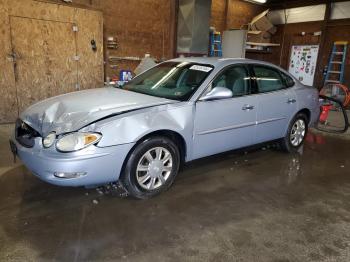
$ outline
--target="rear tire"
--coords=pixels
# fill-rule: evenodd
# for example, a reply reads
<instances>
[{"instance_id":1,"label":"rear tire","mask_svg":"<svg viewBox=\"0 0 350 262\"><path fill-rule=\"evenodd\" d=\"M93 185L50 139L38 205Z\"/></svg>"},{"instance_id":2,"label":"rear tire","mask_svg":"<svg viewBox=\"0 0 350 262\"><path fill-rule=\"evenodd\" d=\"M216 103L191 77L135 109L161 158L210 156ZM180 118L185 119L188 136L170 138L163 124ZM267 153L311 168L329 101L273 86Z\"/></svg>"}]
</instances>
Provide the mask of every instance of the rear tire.
<instances>
[{"instance_id":1,"label":"rear tire","mask_svg":"<svg viewBox=\"0 0 350 262\"><path fill-rule=\"evenodd\" d=\"M120 181L132 197L139 199L147 199L155 196L168 189L172 184L179 170L180 162L180 155L179 150L173 141L165 137L156 136L158 137L149 137L137 145L130 154L125 165L124 170L121 176Z\"/></svg>"},{"instance_id":2,"label":"rear tire","mask_svg":"<svg viewBox=\"0 0 350 262\"><path fill-rule=\"evenodd\" d=\"M285 137L281 139L280 145L282 150L289 153L294 153L298 151L298 150L303 144L305 140L308 130L308 119L306 115L302 113L298 113L293 119L290 123L287 133Z\"/></svg>"}]
</instances>

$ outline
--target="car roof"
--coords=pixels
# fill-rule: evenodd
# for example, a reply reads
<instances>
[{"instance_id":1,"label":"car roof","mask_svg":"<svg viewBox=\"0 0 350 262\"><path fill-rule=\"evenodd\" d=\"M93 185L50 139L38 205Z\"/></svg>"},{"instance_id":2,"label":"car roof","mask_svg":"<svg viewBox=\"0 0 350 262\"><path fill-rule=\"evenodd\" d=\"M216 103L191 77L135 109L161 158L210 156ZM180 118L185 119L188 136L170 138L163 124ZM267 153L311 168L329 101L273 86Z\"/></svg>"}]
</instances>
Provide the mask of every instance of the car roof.
<instances>
[{"instance_id":1,"label":"car roof","mask_svg":"<svg viewBox=\"0 0 350 262\"><path fill-rule=\"evenodd\" d=\"M214 67L222 65L232 64L239 63L244 63L242 64L248 63L263 64L275 67L277 66L275 65L267 62L249 59L243 58L227 58L207 57L179 57L181 58L176 58L169 61L178 62L184 62L195 63L206 64L214 66Z\"/></svg>"},{"instance_id":2,"label":"car roof","mask_svg":"<svg viewBox=\"0 0 350 262\"><path fill-rule=\"evenodd\" d=\"M182 62L195 63L211 65L215 67L223 67L232 64L255 64L264 65L268 66L273 67L289 75L295 79L291 74L282 68L274 64L268 62L250 59L242 58L227 58L207 57L179 57L181 58L176 58L168 61L177 62Z\"/></svg>"}]
</instances>

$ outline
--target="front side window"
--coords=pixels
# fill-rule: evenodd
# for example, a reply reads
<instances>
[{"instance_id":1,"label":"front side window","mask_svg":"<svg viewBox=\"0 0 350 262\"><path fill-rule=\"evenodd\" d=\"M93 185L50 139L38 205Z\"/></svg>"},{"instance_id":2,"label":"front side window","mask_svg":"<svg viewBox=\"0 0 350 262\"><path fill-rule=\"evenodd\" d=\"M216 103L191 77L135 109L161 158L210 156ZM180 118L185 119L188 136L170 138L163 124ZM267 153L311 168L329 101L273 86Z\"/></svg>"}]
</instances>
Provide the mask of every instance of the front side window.
<instances>
[{"instance_id":1,"label":"front side window","mask_svg":"<svg viewBox=\"0 0 350 262\"><path fill-rule=\"evenodd\" d=\"M275 91L280 90L286 88L286 86L283 79L282 78L280 73L275 69L264 66L255 66L253 67L255 75L259 93L262 93Z\"/></svg>"},{"instance_id":2,"label":"front side window","mask_svg":"<svg viewBox=\"0 0 350 262\"><path fill-rule=\"evenodd\" d=\"M215 79L212 84L212 88L219 87L224 87L230 89L233 93L233 97L241 96L249 94L250 90L250 79L249 74L247 70L244 66L234 66L225 70L221 73Z\"/></svg>"},{"instance_id":3,"label":"front side window","mask_svg":"<svg viewBox=\"0 0 350 262\"><path fill-rule=\"evenodd\" d=\"M212 66L200 64L184 62L166 62L155 67L136 77L121 88L135 92L174 100L185 101L189 99L200 86L214 68Z\"/></svg>"}]
</instances>

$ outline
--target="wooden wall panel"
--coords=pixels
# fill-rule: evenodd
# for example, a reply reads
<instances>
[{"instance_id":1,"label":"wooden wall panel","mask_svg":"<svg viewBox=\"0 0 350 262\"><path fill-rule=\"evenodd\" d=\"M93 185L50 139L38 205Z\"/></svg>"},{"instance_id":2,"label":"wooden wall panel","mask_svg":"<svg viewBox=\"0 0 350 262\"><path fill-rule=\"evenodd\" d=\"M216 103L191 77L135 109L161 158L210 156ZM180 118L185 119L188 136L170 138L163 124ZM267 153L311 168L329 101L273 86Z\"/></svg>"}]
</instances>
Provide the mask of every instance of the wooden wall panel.
<instances>
[{"instance_id":1,"label":"wooden wall panel","mask_svg":"<svg viewBox=\"0 0 350 262\"><path fill-rule=\"evenodd\" d=\"M109 56L116 56L121 57L132 56L143 57L145 53L149 53L154 57L159 60L163 58L168 59L173 58L175 49L176 37L176 14L177 0L131 0L127 1L109 0L75 0L71 3L66 4L59 0L35 0L38 1L48 1L57 3L67 6L81 6L102 11L104 22L104 35L105 41L108 36L117 37L119 45L118 50L110 50L104 49L105 63L105 75L109 77L119 75L120 69L134 70L140 61L131 61L121 60L116 63L111 63L107 60ZM118 65L117 69L112 69L109 65Z\"/></svg>"},{"instance_id":2,"label":"wooden wall panel","mask_svg":"<svg viewBox=\"0 0 350 262\"><path fill-rule=\"evenodd\" d=\"M0 123L5 123L13 121L18 115L17 102L16 95L15 82L13 70L13 62L7 57L11 52L9 21L7 0L0 0L0 99Z\"/></svg>"},{"instance_id":3,"label":"wooden wall panel","mask_svg":"<svg viewBox=\"0 0 350 262\"><path fill-rule=\"evenodd\" d=\"M83 9L76 9L75 18L75 22L79 27L76 40L77 42L77 53L79 57L78 66L78 80L81 89L102 87L103 85L104 66L103 59L103 17L101 12L94 11ZM91 41L93 40L96 42L97 50L95 51L92 50Z\"/></svg>"},{"instance_id":4,"label":"wooden wall panel","mask_svg":"<svg viewBox=\"0 0 350 262\"><path fill-rule=\"evenodd\" d=\"M65 22L69 22L74 23L74 8L67 6L52 4L50 4L43 2L27 0L18 0L14 1L8 0L9 8L9 12L11 16L27 17L45 20L51 20Z\"/></svg>"},{"instance_id":5,"label":"wooden wall panel","mask_svg":"<svg viewBox=\"0 0 350 262\"><path fill-rule=\"evenodd\" d=\"M35 0L33 1L41 2L45 2L54 3L62 5L78 7L87 8L92 8L98 5L100 1L105 1L103 0L74 0L71 2L64 2L61 0Z\"/></svg>"},{"instance_id":6,"label":"wooden wall panel","mask_svg":"<svg viewBox=\"0 0 350 262\"><path fill-rule=\"evenodd\" d=\"M111 63L107 60L109 56L116 56L121 57L132 56L143 57L145 53L149 53L158 60L172 58L174 54L175 37L176 33L175 27L176 13L176 0L131 0L127 1L107 0L75 0L71 3L65 3L60 0L35 0L35 2L50 2L57 3L61 8L70 6L75 7L85 7L90 9L99 10L103 12L104 34L105 39L109 36L117 37L119 45L118 50L110 50L104 49L105 63L105 75L111 77L119 74L120 69L134 70L140 61L128 61L122 60L117 63ZM109 66L117 64L117 69L113 69Z\"/></svg>"},{"instance_id":7,"label":"wooden wall panel","mask_svg":"<svg viewBox=\"0 0 350 262\"><path fill-rule=\"evenodd\" d=\"M75 83L79 83L81 88L102 87L103 79L103 20L101 12L76 8L70 6L48 3L44 1L22 0L0 0L0 44L5 47L0 49L0 66L3 76L0 80L0 94L2 98L0 105L0 123L14 121L17 116L17 97L20 101L19 107L21 111L29 103L45 97L51 96L75 90ZM15 83L14 76L13 63L6 58L11 51L10 17L30 18L34 20L29 23L15 23L13 27L16 49L29 57L31 53L35 54L37 48L41 48L42 52L32 63L27 59L19 60L18 75L27 81L27 90L23 82ZM92 38L96 41L98 49L95 53L91 47ZM79 32L75 34L72 30L73 23L78 25ZM27 97L29 101L25 102L20 97ZM79 62L75 61L76 54L80 57ZM19 97L15 94L20 92L24 92ZM39 21L47 21L42 26ZM63 23L60 27L56 23Z\"/></svg>"},{"instance_id":8,"label":"wooden wall panel","mask_svg":"<svg viewBox=\"0 0 350 262\"><path fill-rule=\"evenodd\" d=\"M71 23L67 23L18 17L11 17L10 21L11 25L11 33L12 45L19 57L17 61L17 75L16 86L18 97L18 106L20 112L32 104L46 98L70 92L75 91L75 85L77 82L77 63L74 59L76 52L76 45Z\"/></svg>"}]
</instances>

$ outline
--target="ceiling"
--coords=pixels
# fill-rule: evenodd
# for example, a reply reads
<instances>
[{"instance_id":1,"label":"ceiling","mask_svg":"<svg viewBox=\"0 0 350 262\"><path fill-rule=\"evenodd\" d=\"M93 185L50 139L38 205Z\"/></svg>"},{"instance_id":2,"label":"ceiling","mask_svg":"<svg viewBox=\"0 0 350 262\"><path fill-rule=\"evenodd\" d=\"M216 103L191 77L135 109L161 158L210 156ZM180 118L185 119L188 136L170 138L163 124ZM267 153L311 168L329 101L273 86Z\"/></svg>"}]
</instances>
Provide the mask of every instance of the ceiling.
<instances>
[{"instance_id":1,"label":"ceiling","mask_svg":"<svg viewBox=\"0 0 350 262\"><path fill-rule=\"evenodd\" d=\"M323 4L331 2L342 2L346 0L267 0L266 4L264 5L272 9L290 8L295 7L299 7L303 6L314 5Z\"/></svg>"},{"instance_id":2,"label":"ceiling","mask_svg":"<svg viewBox=\"0 0 350 262\"><path fill-rule=\"evenodd\" d=\"M328 0L267 0L266 6L273 9L280 8L288 8L305 6L310 5L325 4L323 3L331 2ZM333 0L332 2L337 2L337 0Z\"/></svg>"}]
</instances>

